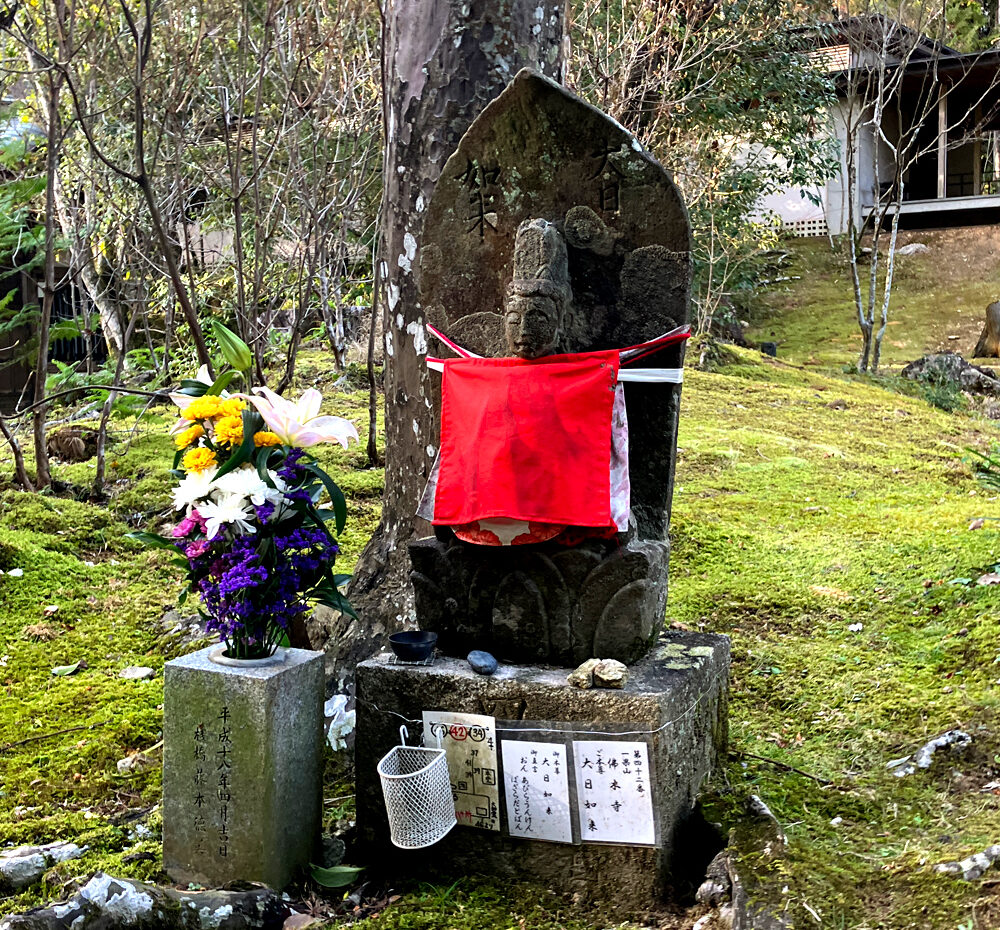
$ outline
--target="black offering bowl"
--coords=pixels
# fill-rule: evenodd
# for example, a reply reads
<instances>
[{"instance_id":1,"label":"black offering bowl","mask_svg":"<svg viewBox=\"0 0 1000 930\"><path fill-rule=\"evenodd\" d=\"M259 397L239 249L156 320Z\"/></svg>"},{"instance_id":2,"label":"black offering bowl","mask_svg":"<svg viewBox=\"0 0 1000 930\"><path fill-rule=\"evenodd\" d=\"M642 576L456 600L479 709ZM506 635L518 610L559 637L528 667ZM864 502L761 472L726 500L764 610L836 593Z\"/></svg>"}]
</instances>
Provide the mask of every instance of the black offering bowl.
<instances>
[{"instance_id":1,"label":"black offering bowl","mask_svg":"<svg viewBox=\"0 0 1000 930\"><path fill-rule=\"evenodd\" d=\"M392 634L388 637L390 646L397 658L406 662L419 662L424 661L432 654L439 635L435 632L419 631L405 631Z\"/></svg>"}]
</instances>

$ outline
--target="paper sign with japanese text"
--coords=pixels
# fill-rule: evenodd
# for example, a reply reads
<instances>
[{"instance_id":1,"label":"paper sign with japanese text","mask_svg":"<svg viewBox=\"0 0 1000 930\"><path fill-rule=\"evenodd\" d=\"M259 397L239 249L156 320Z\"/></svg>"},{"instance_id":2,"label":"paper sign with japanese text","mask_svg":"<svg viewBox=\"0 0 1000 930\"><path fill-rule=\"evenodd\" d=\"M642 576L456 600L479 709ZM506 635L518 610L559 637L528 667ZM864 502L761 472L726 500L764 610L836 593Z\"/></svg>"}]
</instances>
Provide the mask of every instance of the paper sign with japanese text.
<instances>
[{"instance_id":1,"label":"paper sign with japanese text","mask_svg":"<svg viewBox=\"0 0 1000 930\"><path fill-rule=\"evenodd\" d=\"M495 719L490 716L431 711L424 711L422 715L424 731L424 745L429 748L440 746L446 753L458 824L493 831L500 832L500 811L497 744Z\"/></svg>"},{"instance_id":2,"label":"paper sign with japanese text","mask_svg":"<svg viewBox=\"0 0 1000 930\"><path fill-rule=\"evenodd\" d=\"M573 834L567 763L567 749L564 744L504 739L501 744L508 831L511 837L566 843L573 843Z\"/></svg>"},{"instance_id":3,"label":"paper sign with japanese text","mask_svg":"<svg viewBox=\"0 0 1000 930\"><path fill-rule=\"evenodd\" d=\"M582 841L603 843L637 845L656 845L656 833L651 793L651 777L647 743L606 740L573 740L573 765L577 790L579 827Z\"/></svg>"}]
</instances>

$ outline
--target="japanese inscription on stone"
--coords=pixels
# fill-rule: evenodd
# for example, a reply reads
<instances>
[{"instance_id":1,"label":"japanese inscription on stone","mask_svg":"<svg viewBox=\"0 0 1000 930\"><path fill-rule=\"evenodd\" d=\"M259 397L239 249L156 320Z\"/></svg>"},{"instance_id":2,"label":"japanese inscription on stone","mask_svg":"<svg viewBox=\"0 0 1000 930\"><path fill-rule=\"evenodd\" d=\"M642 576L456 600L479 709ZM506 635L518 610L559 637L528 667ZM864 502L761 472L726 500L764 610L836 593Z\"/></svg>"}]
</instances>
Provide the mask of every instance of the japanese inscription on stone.
<instances>
[{"instance_id":1,"label":"japanese inscription on stone","mask_svg":"<svg viewBox=\"0 0 1000 930\"><path fill-rule=\"evenodd\" d=\"M508 831L512 837L567 843L573 843L572 819L570 805L566 746L555 743L503 740L501 743Z\"/></svg>"},{"instance_id":2,"label":"japanese inscription on stone","mask_svg":"<svg viewBox=\"0 0 1000 930\"><path fill-rule=\"evenodd\" d=\"M597 203L600 210L605 213L616 212L620 209L620 194L621 182L625 175L612 158L619 154L619 149L614 140L608 140L591 153L591 157L595 168L589 180L597 180Z\"/></svg>"},{"instance_id":3,"label":"japanese inscription on stone","mask_svg":"<svg viewBox=\"0 0 1000 930\"><path fill-rule=\"evenodd\" d=\"M588 740L573 740L574 765L578 802L578 816L582 841L638 845L656 845L647 744L643 742Z\"/></svg>"},{"instance_id":4,"label":"japanese inscription on stone","mask_svg":"<svg viewBox=\"0 0 1000 930\"><path fill-rule=\"evenodd\" d=\"M194 852L199 856L212 854L224 858L229 857L231 838L229 827L232 817L232 728L231 715L228 705L223 705L215 721L216 731L209 730L203 721L196 724L193 731L193 751L194 769L191 786L193 807L191 824L195 835Z\"/></svg>"},{"instance_id":5,"label":"japanese inscription on stone","mask_svg":"<svg viewBox=\"0 0 1000 930\"><path fill-rule=\"evenodd\" d=\"M206 793L208 781L206 744L208 735L204 723L200 722L195 727L193 735L193 750L195 769L192 780L193 803L194 807L192 825L195 835L195 853L200 856L207 855L207 844L208 828L204 809L207 802Z\"/></svg>"},{"instance_id":6,"label":"japanese inscription on stone","mask_svg":"<svg viewBox=\"0 0 1000 930\"><path fill-rule=\"evenodd\" d=\"M231 789L232 763L232 726L228 706L223 706L219 719L218 748L216 752L217 794L219 824L218 833L218 854L224 858L228 856L230 837L228 828L230 819L229 805L232 800Z\"/></svg>"},{"instance_id":7,"label":"japanese inscription on stone","mask_svg":"<svg viewBox=\"0 0 1000 930\"><path fill-rule=\"evenodd\" d=\"M458 824L499 832L500 828L497 738L494 718L490 716L424 711L422 715L426 746L434 748L439 744L446 752Z\"/></svg>"},{"instance_id":8,"label":"japanese inscription on stone","mask_svg":"<svg viewBox=\"0 0 1000 930\"><path fill-rule=\"evenodd\" d=\"M478 161L468 160L465 168L455 178L463 185L467 199L467 207L465 217L469 225L467 231L478 235L481 240L485 238L487 229L496 232L497 216L494 202L499 193L498 183L501 176L501 168L483 166Z\"/></svg>"}]
</instances>

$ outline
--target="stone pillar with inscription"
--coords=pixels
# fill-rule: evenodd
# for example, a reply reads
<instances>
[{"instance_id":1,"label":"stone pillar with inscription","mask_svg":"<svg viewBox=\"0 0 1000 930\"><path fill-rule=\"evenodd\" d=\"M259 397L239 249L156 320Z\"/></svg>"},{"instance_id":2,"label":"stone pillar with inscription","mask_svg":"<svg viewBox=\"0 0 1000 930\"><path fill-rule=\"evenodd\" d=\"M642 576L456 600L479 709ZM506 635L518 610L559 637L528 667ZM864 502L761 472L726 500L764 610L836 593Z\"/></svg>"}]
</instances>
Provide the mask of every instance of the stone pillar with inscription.
<instances>
[{"instance_id":1,"label":"stone pillar with inscription","mask_svg":"<svg viewBox=\"0 0 1000 930\"><path fill-rule=\"evenodd\" d=\"M217 664L209 656L220 647L210 647L166 663L164 690L163 858L165 871L177 882L216 886L235 881L254 881L281 890L299 868L315 860L321 828L324 676L322 652L283 648L272 659L236 667Z\"/></svg>"}]
</instances>

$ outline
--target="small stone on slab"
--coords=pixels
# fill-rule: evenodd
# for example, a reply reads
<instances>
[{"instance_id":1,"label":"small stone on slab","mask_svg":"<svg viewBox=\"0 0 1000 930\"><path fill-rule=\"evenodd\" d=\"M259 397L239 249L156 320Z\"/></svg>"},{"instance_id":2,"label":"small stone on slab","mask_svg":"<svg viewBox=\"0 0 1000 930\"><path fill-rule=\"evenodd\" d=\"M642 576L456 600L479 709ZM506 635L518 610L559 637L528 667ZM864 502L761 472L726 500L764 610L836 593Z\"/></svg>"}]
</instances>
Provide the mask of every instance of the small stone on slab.
<instances>
[{"instance_id":1,"label":"small stone on slab","mask_svg":"<svg viewBox=\"0 0 1000 930\"><path fill-rule=\"evenodd\" d=\"M601 660L592 658L585 661L566 677L572 686L582 689L588 689L593 687L594 683L594 670L600 664Z\"/></svg>"},{"instance_id":2,"label":"small stone on slab","mask_svg":"<svg viewBox=\"0 0 1000 930\"><path fill-rule=\"evenodd\" d=\"M137 666L131 666L126 668L119 673L120 678L128 680L138 680L151 679L155 677L155 670L149 667Z\"/></svg>"},{"instance_id":3,"label":"small stone on slab","mask_svg":"<svg viewBox=\"0 0 1000 930\"><path fill-rule=\"evenodd\" d=\"M471 668L477 673L483 675L491 675L498 669L498 662L496 658L488 652L480 650L473 650L467 655L467 660Z\"/></svg>"},{"instance_id":4,"label":"small stone on slab","mask_svg":"<svg viewBox=\"0 0 1000 930\"><path fill-rule=\"evenodd\" d=\"M624 663L613 659L603 659L595 666L593 672L593 682L595 686L604 688L621 689L628 680L628 670Z\"/></svg>"}]
</instances>

